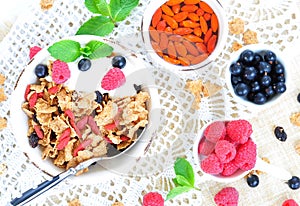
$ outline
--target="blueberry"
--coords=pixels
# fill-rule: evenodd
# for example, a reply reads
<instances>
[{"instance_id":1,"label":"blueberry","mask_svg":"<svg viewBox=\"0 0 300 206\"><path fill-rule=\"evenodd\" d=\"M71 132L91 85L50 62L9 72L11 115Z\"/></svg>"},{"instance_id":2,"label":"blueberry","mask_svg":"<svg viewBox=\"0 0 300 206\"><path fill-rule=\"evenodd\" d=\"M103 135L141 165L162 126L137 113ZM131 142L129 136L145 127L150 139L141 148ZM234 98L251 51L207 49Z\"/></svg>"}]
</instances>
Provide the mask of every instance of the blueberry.
<instances>
[{"instance_id":1,"label":"blueberry","mask_svg":"<svg viewBox=\"0 0 300 206\"><path fill-rule=\"evenodd\" d=\"M269 97L271 97L275 95L275 92L272 86L270 86L266 88L265 91L266 95Z\"/></svg>"},{"instance_id":2,"label":"blueberry","mask_svg":"<svg viewBox=\"0 0 300 206\"><path fill-rule=\"evenodd\" d=\"M287 137L287 135L284 130L283 127L279 126L276 126L274 130L274 134L276 138L280 141L284 141L282 142L286 141Z\"/></svg>"},{"instance_id":3,"label":"blueberry","mask_svg":"<svg viewBox=\"0 0 300 206\"><path fill-rule=\"evenodd\" d=\"M247 80L251 81L255 79L257 75L257 71L254 67L250 66L252 67L247 67L245 68L243 76L245 80Z\"/></svg>"},{"instance_id":4,"label":"blueberry","mask_svg":"<svg viewBox=\"0 0 300 206\"><path fill-rule=\"evenodd\" d=\"M242 78L239 76L233 76L232 74L231 79L231 81L233 85L235 85L241 82L242 82Z\"/></svg>"},{"instance_id":5,"label":"blueberry","mask_svg":"<svg viewBox=\"0 0 300 206\"><path fill-rule=\"evenodd\" d=\"M35 75L39 78L43 78L47 76L48 74L48 69L47 65L42 64L38 64L35 68Z\"/></svg>"},{"instance_id":6,"label":"blueberry","mask_svg":"<svg viewBox=\"0 0 300 206\"><path fill-rule=\"evenodd\" d=\"M86 71L90 69L91 67L91 62L90 60L86 58L82 58L78 63L78 69L81 71Z\"/></svg>"},{"instance_id":7,"label":"blueberry","mask_svg":"<svg viewBox=\"0 0 300 206\"><path fill-rule=\"evenodd\" d=\"M247 184L251 187L257 187L259 183L259 177L258 176L254 174L250 174L247 178Z\"/></svg>"},{"instance_id":8,"label":"blueberry","mask_svg":"<svg viewBox=\"0 0 300 206\"><path fill-rule=\"evenodd\" d=\"M247 96L247 99L252 102L254 101L254 99L255 93L253 92L249 92Z\"/></svg>"},{"instance_id":9,"label":"blueberry","mask_svg":"<svg viewBox=\"0 0 300 206\"><path fill-rule=\"evenodd\" d=\"M125 67L126 63L126 61L125 57L121 56L117 56L113 57L112 61L112 65L113 67L117 67L121 69Z\"/></svg>"},{"instance_id":10,"label":"blueberry","mask_svg":"<svg viewBox=\"0 0 300 206\"><path fill-rule=\"evenodd\" d=\"M259 64L259 62L263 61L263 60L262 56L258 53L256 53L254 54L253 65L255 66Z\"/></svg>"},{"instance_id":11,"label":"blueberry","mask_svg":"<svg viewBox=\"0 0 300 206\"><path fill-rule=\"evenodd\" d=\"M274 85L274 89L276 93L284 93L286 90L286 86L284 82L279 82Z\"/></svg>"},{"instance_id":12,"label":"blueberry","mask_svg":"<svg viewBox=\"0 0 300 206\"><path fill-rule=\"evenodd\" d=\"M136 90L136 93L138 93L142 91L142 85L137 85L135 84L133 85L135 90Z\"/></svg>"},{"instance_id":13,"label":"blueberry","mask_svg":"<svg viewBox=\"0 0 300 206\"><path fill-rule=\"evenodd\" d=\"M262 86L267 87L270 85L272 80L270 76L266 75L265 75L261 78L260 82Z\"/></svg>"},{"instance_id":14,"label":"blueberry","mask_svg":"<svg viewBox=\"0 0 300 206\"><path fill-rule=\"evenodd\" d=\"M240 54L240 60L243 64L248 65L250 65L254 59L254 52L248 49L244 51Z\"/></svg>"},{"instance_id":15,"label":"blueberry","mask_svg":"<svg viewBox=\"0 0 300 206\"><path fill-rule=\"evenodd\" d=\"M280 63L278 61L274 67L274 72L277 74L283 74L285 69L284 70L284 66Z\"/></svg>"},{"instance_id":16,"label":"blueberry","mask_svg":"<svg viewBox=\"0 0 300 206\"><path fill-rule=\"evenodd\" d=\"M251 86L251 91L254 92L258 92L260 89L260 85L258 81L254 81L256 82L252 82L250 86Z\"/></svg>"},{"instance_id":17,"label":"blueberry","mask_svg":"<svg viewBox=\"0 0 300 206\"><path fill-rule=\"evenodd\" d=\"M266 61L272 64L272 63L276 61L276 54L273 52L269 50L267 50L264 55L264 57L265 61Z\"/></svg>"},{"instance_id":18,"label":"blueberry","mask_svg":"<svg viewBox=\"0 0 300 206\"><path fill-rule=\"evenodd\" d=\"M300 104L300 92L297 96L297 100Z\"/></svg>"},{"instance_id":19,"label":"blueberry","mask_svg":"<svg viewBox=\"0 0 300 206\"><path fill-rule=\"evenodd\" d=\"M235 90L234 88L236 94L239 96L245 96L249 93L250 89L248 85L242 82L240 83L239 83L235 86Z\"/></svg>"},{"instance_id":20,"label":"blueberry","mask_svg":"<svg viewBox=\"0 0 300 206\"><path fill-rule=\"evenodd\" d=\"M259 62L257 67L259 72L259 74L270 73L271 71L271 65L268 63L264 61L260 61L262 62Z\"/></svg>"},{"instance_id":21,"label":"blueberry","mask_svg":"<svg viewBox=\"0 0 300 206\"><path fill-rule=\"evenodd\" d=\"M287 184L288 184L290 188L294 190L299 189L300 185L300 181L299 177L295 176L291 176L293 177L289 180L288 180Z\"/></svg>"},{"instance_id":22,"label":"blueberry","mask_svg":"<svg viewBox=\"0 0 300 206\"><path fill-rule=\"evenodd\" d=\"M267 99L265 95L262 93L260 92L254 95L253 103L254 102L256 104L262 105L262 104L266 103Z\"/></svg>"},{"instance_id":23,"label":"blueberry","mask_svg":"<svg viewBox=\"0 0 300 206\"><path fill-rule=\"evenodd\" d=\"M95 101L100 104L102 103L103 99L103 94L102 96L101 92L97 91L95 91L96 97Z\"/></svg>"},{"instance_id":24,"label":"blueberry","mask_svg":"<svg viewBox=\"0 0 300 206\"><path fill-rule=\"evenodd\" d=\"M242 71L242 69L243 69L241 64L239 63L234 63L230 65L230 69L229 69L231 74L234 75L240 75Z\"/></svg>"},{"instance_id":25,"label":"blueberry","mask_svg":"<svg viewBox=\"0 0 300 206\"><path fill-rule=\"evenodd\" d=\"M34 132L30 134L29 139L29 143L32 148L34 148L38 146L38 144L39 138L35 132Z\"/></svg>"},{"instance_id":26,"label":"blueberry","mask_svg":"<svg viewBox=\"0 0 300 206\"><path fill-rule=\"evenodd\" d=\"M278 82L285 82L285 77L282 73L281 75L275 77L274 80Z\"/></svg>"}]
</instances>

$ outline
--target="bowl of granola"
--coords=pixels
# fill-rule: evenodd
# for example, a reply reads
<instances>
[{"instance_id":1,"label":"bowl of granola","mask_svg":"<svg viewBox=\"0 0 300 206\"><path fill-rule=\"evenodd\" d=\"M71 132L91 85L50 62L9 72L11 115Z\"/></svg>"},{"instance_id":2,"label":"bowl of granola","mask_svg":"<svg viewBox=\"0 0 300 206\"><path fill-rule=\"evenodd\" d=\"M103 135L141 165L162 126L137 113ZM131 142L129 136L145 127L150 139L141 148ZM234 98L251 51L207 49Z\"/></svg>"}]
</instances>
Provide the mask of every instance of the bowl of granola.
<instances>
[{"instance_id":1,"label":"bowl of granola","mask_svg":"<svg viewBox=\"0 0 300 206\"><path fill-rule=\"evenodd\" d=\"M145 148L149 144L151 133L156 126L152 125L159 120L159 107L157 93L152 75L137 55L131 53L122 46L104 38L88 35L81 35L66 38L56 42L44 49L39 49L36 55L31 54L31 60L18 79L12 96L10 125L21 149L31 162L47 174L56 175L62 171L76 165L85 160L95 157L105 156L107 152L107 147L114 147L117 152L122 152L134 142L139 141L130 152L137 158L144 153ZM123 164L116 158L107 170L100 166L95 166L81 178L83 183L87 183L90 176L109 173L114 169L113 165ZM150 77L145 80L144 76Z\"/></svg>"}]
</instances>

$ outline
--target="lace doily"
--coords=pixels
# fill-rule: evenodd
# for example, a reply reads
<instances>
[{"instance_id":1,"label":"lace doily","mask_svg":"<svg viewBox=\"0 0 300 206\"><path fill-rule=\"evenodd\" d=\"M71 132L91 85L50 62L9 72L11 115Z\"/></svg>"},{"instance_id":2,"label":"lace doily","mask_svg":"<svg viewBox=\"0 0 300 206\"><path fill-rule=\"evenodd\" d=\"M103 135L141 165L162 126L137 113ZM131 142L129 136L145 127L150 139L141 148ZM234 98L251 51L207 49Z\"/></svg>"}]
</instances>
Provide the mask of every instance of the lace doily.
<instances>
[{"instance_id":1,"label":"lace doily","mask_svg":"<svg viewBox=\"0 0 300 206\"><path fill-rule=\"evenodd\" d=\"M232 42L241 40L241 36L228 35L227 44L216 60L205 69L188 72L170 71L163 68L151 68L158 87L163 118L148 152L150 158L145 160L149 170L154 168L155 174L147 175L145 168L136 167L127 175L113 175L109 178L99 177L94 184L84 185L75 185L70 181L62 182L58 186L32 201L29 205L67 205L67 201L78 198L83 205L98 205L109 206L116 201L122 202L126 205L141 205L143 194L152 191L159 191L164 197L173 186L172 179L174 177L173 164L177 156L185 156L193 165L196 173L200 173L193 161L192 153L193 139L204 124L215 119L235 117L251 118L252 112L244 106L237 104L226 87L224 79L224 71L228 68ZM38 5L25 12L17 21L6 38L1 42L0 72L6 75L5 89L6 95L10 95L21 72L29 60L28 53L30 47L36 45L43 47L64 37L73 36L82 23L93 15L84 7L84 0L56 0L53 8L48 11L41 11ZM299 22L295 2L291 0L256 0L252 1L230 0L223 3L229 20L239 16L246 21L246 27L258 32L259 43L271 44L284 52L287 48L291 47L299 38ZM4 204L30 188L34 187L50 177L32 164L21 151L20 146L16 144L16 139L25 137L14 137L9 127L0 132L1 147L0 152L1 164L5 164L8 168L0 177L2 188L0 192L1 202ZM151 63L143 54L143 45L140 34L142 16L150 0L143 0L125 21L120 23L114 31L108 38L115 39L138 53L151 67ZM192 191L167 202L166 205L201 205L213 205L213 191L220 188L220 184L208 182L204 183L197 182L202 191ZM194 97L184 89L187 79L199 79L217 84L223 88L220 92L211 97L202 99L200 110L196 111L190 108ZM258 199L257 205L262 205L268 201L272 205L276 204L276 199L272 200L262 195L254 193L249 196ZM9 119L10 100L0 103L1 115ZM247 205L248 198L240 199L241 205ZM235 186L240 187L239 182Z\"/></svg>"}]
</instances>

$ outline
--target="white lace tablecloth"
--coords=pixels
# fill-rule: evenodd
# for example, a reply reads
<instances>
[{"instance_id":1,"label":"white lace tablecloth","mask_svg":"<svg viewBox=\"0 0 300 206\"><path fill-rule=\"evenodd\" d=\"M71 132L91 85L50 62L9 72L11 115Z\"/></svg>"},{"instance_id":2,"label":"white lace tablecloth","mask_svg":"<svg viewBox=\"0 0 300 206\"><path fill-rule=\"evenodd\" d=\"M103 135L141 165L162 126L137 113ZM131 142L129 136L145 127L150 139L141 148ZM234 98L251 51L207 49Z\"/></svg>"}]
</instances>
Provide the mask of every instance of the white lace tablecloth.
<instances>
[{"instance_id":1,"label":"white lace tablecloth","mask_svg":"<svg viewBox=\"0 0 300 206\"><path fill-rule=\"evenodd\" d=\"M229 20L238 16L246 21L245 27L257 32L260 43L270 44L292 58L291 67L288 71L292 82L285 99L267 110L261 111L259 115L243 106L236 103L227 89L224 80L224 70L228 68L232 42L241 40L241 36L228 36L226 46L215 62L206 69L189 72L171 72L162 68L151 68L159 90L162 113L165 117L149 150L150 155L159 154L160 158L151 158L153 166L164 169L154 175L130 176L113 174L110 178L100 177L91 184L80 185L67 181L54 188L33 201L28 205L67 205L68 201L78 197L83 206L94 205L109 206L116 201L122 202L127 206L140 206L144 194L151 191L159 191L164 197L173 186L172 179L174 175L172 165L178 156L187 158L193 165L196 172L200 174L192 159L192 151L193 141L203 124L212 120L220 118L239 117L249 119L253 124L258 145L259 156L267 157L273 163L288 170L293 174L300 176L300 156L294 151L294 144L299 138L300 128L292 125L288 119L292 112L300 112L300 106L296 98L300 90L299 80L300 76L300 53L296 50L299 45L300 26L298 4L295 0L255 0L251 1L237 0L222 0ZM4 87L6 95L10 97L17 79L29 60L29 48L36 45L44 47L61 38L74 35L77 30L83 22L90 18L92 14L85 8L83 0L56 0L53 8L47 11L42 11L38 5L34 6L19 17L8 34L0 44L0 72L7 77ZM197 184L201 191L192 191L179 196L164 205L214 205L213 197L222 188L228 186L235 186L240 194L239 206L258 205L268 206L279 205L286 199L293 198L300 204L299 190L293 191L283 182L265 174L261 174L259 187L253 188L248 187L244 179L228 184L209 182L202 183L197 179ZM0 204L4 205L12 199L28 189L51 177L41 171L30 162L16 143L17 138L26 138L13 136L12 132L9 127L0 132L0 163L8 168L0 176ZM143 56L141 36L141 20L149 0L141 0L139 5L124 22L120 23L109 38L115 39ZM224 88L219 93L201 102L201 109L197 111L190 109L193 96L184 89L186 79L200 79L218 84ZM288 133L288 140L283 143L275 139L272 133L274 125L282 125ZM10 99L0 103L1 116L9 119ZM144 56L145 62L150 61ZM19 124L17 121L11 124Z\"/></svg>"}]
</instances>

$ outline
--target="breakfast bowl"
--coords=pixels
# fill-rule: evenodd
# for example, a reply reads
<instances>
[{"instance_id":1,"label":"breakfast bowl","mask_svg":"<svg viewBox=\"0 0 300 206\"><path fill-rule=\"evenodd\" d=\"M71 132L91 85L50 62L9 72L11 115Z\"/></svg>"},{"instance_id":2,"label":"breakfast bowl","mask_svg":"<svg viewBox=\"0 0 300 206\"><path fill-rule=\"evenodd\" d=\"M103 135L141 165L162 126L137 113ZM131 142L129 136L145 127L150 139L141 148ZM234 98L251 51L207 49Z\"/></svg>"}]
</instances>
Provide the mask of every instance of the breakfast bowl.
<instances>
[{"instance_id":1,"label":"breakfast bowl","mask_svg":"<svg viewBox=\"0 0 300 206\"><path fill-rule=\"evenodd\" d=\"M250 108L257 112L260 109L268 107L279 102L284 96L289 87L289 77L288 73L289 67L289 61L288 56L283 54L281 51L276 49L269 45L263 44L254 44L250 45L246 45L231 55L230 64L226 70L226 83L228 88L237 102Z\"/></svg>"},{"instance_id":2,"label":"breakfast bowl","mask_svg":"<svg viewBox=\"0 0 300 206\"><path fill-rule=\"evenodd\" d=\"M11 99L10 126L17 141L17 145L34 165L46 174L54 176L90 158L108 155L107 151L113 146L117 152L122 152L121 156L112 160L105 160L91 167L88 172L81 174L79 178L72 178L73 182L85 184L92 183L102 175L109 177L119 173L126 174L125 170L120 171L119 166L126 164L128 170L136 163L136 159L143 156L147 147L151 141L152 135L160 118L159 99L152 75L138 56L132 53L123 46L105 38L89 35L79 35L64 38L39 51L31 60L21 74L15 86ZM136 105L135 116L128 114L132 111L127 105ZM129 126L125 121L132 122L135 128ZM133 143L135 144L133 148L123 153ZM126 130L127 135L121 133ZM74 55L71 59L70 52ZM84 53L78 53L79 49Z\"/></svg>"},{"instance_id":3,"label":"breakfast bowl","mask_svg":"<svg viewBox=\"0 0 300 206\"><path fill-rule=\"evenodd\" d=\"M174 70L185 71L199 69L205 67L215 60L222 50L226 42L228 32L226 15L222 6L219 1L205 0L190 0L186 1L180 0L160 0L156 1L151 1L144 13L142 23L142 34L144 46L148 56L151 62L169 69Z\"/></svg>"},{"instance_id":4,"label":"breakfast bowl","mask_svg":"<svg viewBox=\"0 0 300 206\"><path fill-rule=\"evenodd\" d=\"M214 181L224 183L234 182L243 178L252 170L257 170L265 172L274 177L286 181L292 178L292 174L284 169L270 164L262 160L258 155L257 147L258 147L252 134L253 130L252 124L248 120L242 119L233 119L229 120L218 120L210 122L203 126L200 131L198 136L195 139L193 147L193 157L198 170L203 174L199 180L200 182L209 181Z\"/></svg>"}]
</instances>

